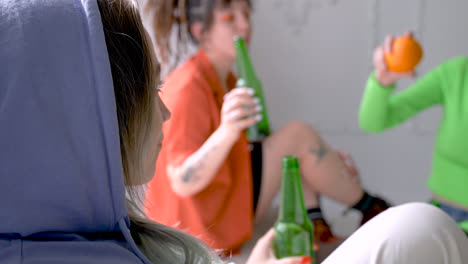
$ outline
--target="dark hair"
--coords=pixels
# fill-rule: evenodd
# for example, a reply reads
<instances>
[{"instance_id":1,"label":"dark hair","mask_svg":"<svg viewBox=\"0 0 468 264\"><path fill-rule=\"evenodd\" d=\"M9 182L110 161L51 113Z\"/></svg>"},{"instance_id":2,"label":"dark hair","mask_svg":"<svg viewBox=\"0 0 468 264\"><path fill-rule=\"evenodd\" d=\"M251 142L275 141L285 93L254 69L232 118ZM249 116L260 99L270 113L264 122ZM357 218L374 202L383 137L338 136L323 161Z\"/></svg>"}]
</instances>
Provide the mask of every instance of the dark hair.
<instances>
[{"instance_id":1,"label":"dark hair","mask_svg":"<svg viewBox=\"0 0 468 264\"><path fill-rule=\"evenodd\" d=\"M153 263L193 264L198 263L218 263L219 259L200 241L175 229L153 222L146 217L142 208L142 200L144 196L144 188L140 187L143 170L143 148L148 147L147 140L152 132L154 92L159 75L159 65L155 62L150 42L136 8L127 0L98 0L112 74L116 101L122 159L127 195L127 207L131 223L130 230L133 238L140 249Z\"/></svg>"},{"instance_id":2,"label":"dark hair","mask_svg":"<svg viewBox=\"0 0 468 264\"><path fill-rule=\"evenodd\" d=\"M162 63L167 63L170 56L174 55L177 56L170 45L170 35L174 25L178 25L177 39L177 44L185 44L190 40L195 41L190 31L190 26L195 23L202 22L202 31L208 30L212 24L215 8L230 6L232 2L239 1L241 0L163 0L158 3L155 19L154 28L148 29L154 31L156 39L157 51L159 59ZM246 1L250 7L251 5L251 0L243 0Z\"/></svg>"}]
</instances>

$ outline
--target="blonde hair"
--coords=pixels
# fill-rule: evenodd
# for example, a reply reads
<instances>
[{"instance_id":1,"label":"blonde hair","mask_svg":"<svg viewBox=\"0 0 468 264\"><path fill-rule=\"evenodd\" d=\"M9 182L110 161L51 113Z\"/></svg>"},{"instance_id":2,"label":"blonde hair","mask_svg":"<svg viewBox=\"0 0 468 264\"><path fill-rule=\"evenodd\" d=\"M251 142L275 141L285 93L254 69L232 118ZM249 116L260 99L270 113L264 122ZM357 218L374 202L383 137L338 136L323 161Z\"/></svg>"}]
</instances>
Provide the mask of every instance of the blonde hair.
<instances>
[{"instance_id":1,"label":"blonde hair","mask_svg":"<svg viewBox=\"0 0 468 264\"><path fill-rule=\"evenodd\" d=\"M101 14L109 57L112 73L117 108L123 169L127 194L127 206L131 223L131 233L140 250L154 263L194 264L199 263L221 263L220 259L203 243L195 238L169 227L153 222L146 217L143 209L144 187L138 184L142 182L143 174L143 167L145 148L150 147L146 144L152 132L154 95L160 70L159 64L155 63L150 41L146 34L139 15L134 5L126 0L97 0Z\"/></svg>"}]
</instances>

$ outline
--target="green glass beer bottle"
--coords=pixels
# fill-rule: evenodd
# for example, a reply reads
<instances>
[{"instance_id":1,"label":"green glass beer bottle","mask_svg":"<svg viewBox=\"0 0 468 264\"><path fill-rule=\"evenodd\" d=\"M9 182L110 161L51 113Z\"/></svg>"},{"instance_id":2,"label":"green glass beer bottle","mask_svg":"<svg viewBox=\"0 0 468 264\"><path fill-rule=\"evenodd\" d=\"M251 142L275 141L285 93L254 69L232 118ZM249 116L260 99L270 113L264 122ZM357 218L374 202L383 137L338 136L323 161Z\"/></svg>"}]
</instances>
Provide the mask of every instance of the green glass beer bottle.
<instances>
[{"instance_id":1,"label":"green glass beer bottle","mask_svg":"<svg viewBox=\"0 0 468 264\"><path fill-rule=\"evenodd\" d=\"M236 37L234 40L234 44L236 52L236 62L238 78L236 85L236 87L248 87L253 89L255 97L259 98L260 104L262 108L261 112L262 120L247 129L247 136L250 142L260 141L264 138L270 135L270 130L266 107L261 83L256 75L249 56L244 39L240 37Z\"/></svg>"},{"instance_id":2,"label":"green glass beer bottle","mask_svg":"<svg viewBox=\"0 0 468 264\"><path fill-rule=\"evenodd\" d=\"M313 226L306 213L300 175L298 159L294 156L286 156L283 160L283 172L281 190L281 201L280 205L279 216L274 226L275 234L275 238L273 246L273 251L278 259L286 257L299 256L311 256L314 264L316 263L313 245L314 241L313 232Z\"/></svg>"}]
</instances>

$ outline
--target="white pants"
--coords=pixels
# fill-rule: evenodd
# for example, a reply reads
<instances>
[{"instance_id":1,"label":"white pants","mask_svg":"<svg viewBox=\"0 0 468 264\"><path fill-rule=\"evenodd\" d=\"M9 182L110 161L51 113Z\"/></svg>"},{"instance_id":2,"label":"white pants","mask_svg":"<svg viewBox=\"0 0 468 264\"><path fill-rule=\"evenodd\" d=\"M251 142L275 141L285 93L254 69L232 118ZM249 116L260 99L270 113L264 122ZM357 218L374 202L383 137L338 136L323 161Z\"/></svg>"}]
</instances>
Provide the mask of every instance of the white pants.
<instances>
[{"instance_id":1,"label":"white pants","mask_svg":"<svg viewBox=\"0 0 468 264\"><path fill-rule=\"evenodd\" d=\"M388 209L371 220L360 228L338 247L322 264L468 264L468 239L453 220L439 209L432 205L421 203L410 203Z\"/></svg>"}]
</instances>

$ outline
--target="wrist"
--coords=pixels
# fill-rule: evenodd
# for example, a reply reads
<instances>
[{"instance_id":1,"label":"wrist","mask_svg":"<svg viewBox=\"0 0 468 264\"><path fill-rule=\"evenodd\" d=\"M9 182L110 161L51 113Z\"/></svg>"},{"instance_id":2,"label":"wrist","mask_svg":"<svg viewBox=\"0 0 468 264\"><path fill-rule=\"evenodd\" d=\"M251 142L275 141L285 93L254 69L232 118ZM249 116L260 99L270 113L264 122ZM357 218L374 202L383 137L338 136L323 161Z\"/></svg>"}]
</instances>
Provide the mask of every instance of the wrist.
<instances>
[{"instance_id":1,"label":"wrist","mask_svg":"<svg viewBox=\"0 0 468 264\"><path fill-rule=\"evenodd\" d=\"M383 70L376 70L375 73L375 77L378 83L383 86L386 87L390 87L394 85L396 80L393 79L388 76L389 75L387 71Z\"/></svg>"},{"instance_id":2,"label":"wrist","mask_svg":"<svg viewBox=\"0 0 468 264\"><path fill-rule=\"evenodd\" d=\"M215 133L219 134L218 135L218 136L222 142L226 142L230 144L232 144L239 139L241 131L236 130L230 127L221 124L218 128Z\"/></svg>"}]
</instances>

